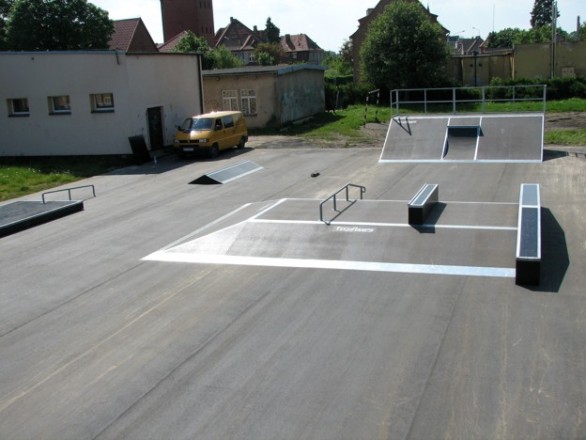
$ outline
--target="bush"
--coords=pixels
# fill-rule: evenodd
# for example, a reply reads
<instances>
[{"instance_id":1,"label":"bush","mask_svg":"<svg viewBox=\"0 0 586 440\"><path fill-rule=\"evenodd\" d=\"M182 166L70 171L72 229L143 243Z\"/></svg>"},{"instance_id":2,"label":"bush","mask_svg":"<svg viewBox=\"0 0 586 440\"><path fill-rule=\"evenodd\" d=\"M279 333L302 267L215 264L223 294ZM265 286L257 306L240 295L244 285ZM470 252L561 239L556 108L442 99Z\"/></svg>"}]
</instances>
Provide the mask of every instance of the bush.
<instances>
[{"instance_id":1,"label":"bush","mask_svg":"<svg viewBox=\"0 0 586 440\"><path fill-rule=\"evenodd\" d=\"M547 100L561 100L568 99L573 97L578 98L586 98L586 77L566 78L556 77L551 79L525 79L527 78L504 80L500 78L495 78L491 81L490 86L506 86L529 85L547 85ZM523 93L531 96L535 96L535 89L527 88L529 89L519 89L516 93L518 92L517 97L521 98ZM499 95L498 90L493 92L495 95ZM493 96L496 97L501 98L501 96ZM505 94L504 90L502 93Z\"/></svg>"},{"instance_id":2,"label":"bush","mask_svg":"<svg viewBox=\"0 0 586 440\"><path fill-rule=\"evenodd\" d=\"M345 108L351 105L364 103L369 91L373 90L373 86L366 84L357 84L348 80L346 77L337 77L336 79L326 78L325 88L326 110L333 110ZM388 103L388 93L381 91L381 100Z\"/></svg>"}]
</instances>

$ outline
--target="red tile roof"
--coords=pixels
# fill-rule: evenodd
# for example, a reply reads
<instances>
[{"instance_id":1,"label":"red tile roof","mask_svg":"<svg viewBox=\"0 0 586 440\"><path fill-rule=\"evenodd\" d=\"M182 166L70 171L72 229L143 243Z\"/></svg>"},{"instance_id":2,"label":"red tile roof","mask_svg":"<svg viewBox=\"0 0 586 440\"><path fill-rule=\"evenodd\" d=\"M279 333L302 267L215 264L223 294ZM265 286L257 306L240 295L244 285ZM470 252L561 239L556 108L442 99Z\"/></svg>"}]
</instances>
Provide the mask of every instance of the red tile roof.
<instances>
[{"instance_id":1,"label":"red tile roof","mask_svg":"<svg viewBox=\"0 0 586 440\"><path fill-rule=\"evenodd\" d=\"M181 40L184 37L188 34L188 30L184 30L167 41L163 44L159 45L158 48L159 52L166 52L164 53L174 52L174 50L176 46Z\"/></svg>"},{"instance_id":2,"label":"red tile roof","mask_svg":"<svg viewBox=\"0 0 586 440\"><path fill-rule=\"evenodd\" d=\"M157 48L141 18L118 20L114 21L114 31L108 44L110 49L128 52L157 52Z\"/></svg>"}]
</instances>

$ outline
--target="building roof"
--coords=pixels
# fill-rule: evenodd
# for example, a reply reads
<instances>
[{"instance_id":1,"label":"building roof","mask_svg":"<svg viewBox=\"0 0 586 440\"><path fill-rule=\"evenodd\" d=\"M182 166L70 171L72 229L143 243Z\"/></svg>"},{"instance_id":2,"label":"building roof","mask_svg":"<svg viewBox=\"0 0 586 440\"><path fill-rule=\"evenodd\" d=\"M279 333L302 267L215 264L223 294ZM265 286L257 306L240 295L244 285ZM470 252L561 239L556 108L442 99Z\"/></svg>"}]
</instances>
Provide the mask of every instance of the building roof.
<instances>
[{"instance_id":1,"label":"building roof","mask_svg":"<svg viewBox=\"0 0 586 440\"><path fill-rule=\"evenodd\" d=\"M287 52L312 51L310 50L322 50L314 41L305 34L291 35L287 34L281 38L280 42L283 49Z\"/></svg>"},{"instance_id":2,"label":"building roof","mask_svg":"<svg viewBox=\"0 0 586 440\"><path fill-rule=\"evenodd\" d=\"M372 20L374 19L384 12L384 9L391 3L396 0L380 0L374 8L367 9L365 16L359 19L359 29L349 38L353 39L360 31L365 32L365 30ZM439 16L430 12L429 7L424 7L419 0L406 0L412 2L417 2L421 6L434 22L438 23L446 34L450 31L438 22L437 18Z\"/></svg>"},{"instance_id":3,"label":"building roof","mask_svg":"<svg viewBox=\"0 0 586 440\"><path fill-rule=\"evenodd\" d=\"M304 70L318 70L324 72L328 69L323 66L311 64L296 64L292 65L266 66L250 66L226 69L206 70L202 72L203 77L210 76L237 76L248 75L269 74L280 76Z\"/></svg>"},{"instance_id":4,"label":"building roof","mask_svg":"<svg viewBox=\"0 0 586 440\"><path fill-rule=\"evenodd\" d=\"M456 36L448 38L448 42L452 53L460 55L470 55L475 52L479 53L482 52L484 40L480 37L470 38L460 38Z\"/></svg>"},{"instance_id":5,"label":"building roof","mask_svg":"<svg viewBox=\"0 0 586 440\"><path fill-rule=\"evenodd\" d=\"M253 50L257 44L265 41L264 31L252 30L238 20L231 17L230 22L226 27L220 28L216 34L215 43L215 47L218 47L222 45L232 51Z\"/></svg>"},{"instance_id":6,"label":"building roof","mask_svg":"<svg viewBox=\"0 0 586 440\"><path fill-rule=\"evenodd\" d=\"M130 18L132 19L114 20L114 31L108 44L110 49L114 50L118 50L126 52L158 52L157 47L141 18Z\"/></svg>"},{"instance_id":7,"label":"building roof","mask_svg":"<svg viewBox=\"0 0 586 440\"><path fill-rule=\"evenodd\" d=\"M188 35L188 32L189 31L185 30L180 33L176 35L164 43L158 46L159 53L160 52L174 52L177 45L181 40L183 38Z\"/></svg>"}]
</instances>

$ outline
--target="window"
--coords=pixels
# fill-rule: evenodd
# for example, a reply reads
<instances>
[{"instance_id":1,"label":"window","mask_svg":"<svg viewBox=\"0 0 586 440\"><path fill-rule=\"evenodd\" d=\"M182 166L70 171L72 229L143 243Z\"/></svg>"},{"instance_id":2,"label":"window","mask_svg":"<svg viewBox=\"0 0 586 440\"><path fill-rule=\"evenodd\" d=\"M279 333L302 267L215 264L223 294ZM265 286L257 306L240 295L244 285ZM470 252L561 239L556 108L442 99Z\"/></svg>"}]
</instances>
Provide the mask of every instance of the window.
<instances>
[{"instance_id":1,"label":"window","mask_svg":"<svg viewBox=\"0 0 586 440\"><path fill-rule=\"evenodd\" d=\"M256 95L256 91L252 89L244 89L240 91L241 95L241 104L242 112L246 115L257 115Z\"/></svg>"},{"instance_id":2,"label":"window","mask_svg":"<svg viewBox=\"0 0 586 440\"><path fill-rule=\"evenodd\" d=\"M222 118L222 122L224 126L224 128L229 128L234 127L234 124L233 117L230 115Z\"/></svg>"},{"instance_id":3,"label":"window","mask_svg":"<svg viewBox=\"0 0 586 440\"><path fill-rule=\"evenodd\" d=\"M113 112L114 110L114 102L112 93L104 93L100 94L94 94L90 95L91 105L91 109L92 113Z\"/></svg>"},{"instance_id":4,"label":"window","mask_svg":"<svg viewBox=\"0 0 586 440\"><path fill-rule=\"evenodd\" d=\"M7 99L8 108L8 112L9 116L13 117L24 116L29 116L30 114L29 110L28 101L26 98L19 98L15 99Z\"/></svg>"},{"instance_id":5,"label":"window","mask_svg":"<svg viewBox=\"0 0 586 440\"><path fill-rule=\"evenodd\" d=\"M238 110L238 94L237 90L223 90L222 93L223 109L227 111L233 111Z\"/></svg>"},{"instance_id":6,"label":"window","mask_svg":"<svg viewBox=\"0 0 586 440\"><path fill-rule=\"evenodd\" d=\"M64 95L60 96L53 96L48 98L49 104L49 111L51 115L66 114L71 114L70 100L68 95Z\"/></svg>"}]
</instances>

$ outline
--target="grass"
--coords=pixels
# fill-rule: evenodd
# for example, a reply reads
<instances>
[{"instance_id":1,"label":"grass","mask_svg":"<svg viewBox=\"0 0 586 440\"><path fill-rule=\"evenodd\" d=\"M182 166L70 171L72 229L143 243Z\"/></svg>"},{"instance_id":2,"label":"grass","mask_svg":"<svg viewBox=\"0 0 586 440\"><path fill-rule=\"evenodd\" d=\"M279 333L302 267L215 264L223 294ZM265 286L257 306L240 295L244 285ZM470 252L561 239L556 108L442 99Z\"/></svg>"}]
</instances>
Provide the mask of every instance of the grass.
<instances>
[{"instance_id":1,"label":"grass","mask_svg":"<svg viewBox=\"0 0 586 440\"><path fill-rule=\"evenodd\" d=\"M18 158L0 158L0 201L3 201L52 188L106 172L130 164L129 159L117 157L62 157L28 158L20 157Z\"/></svg>"},{"instance_id":2,"label":"grass","mask_svg":"<svg viewBox=\"0 0 586 440\"><path fill-rule=\"evenodd\" d=\"M110 157L75 157L27 158L0 158L0 201L6 200L70 183L134 163L132 158ZM344 138L358 141L367 136L360 131L365 122L388 122L394 113L388 106L382 107L369 106L366 112L364 105L355 105L339 111L323 113L301 124L293 124L278 130L273 129L251 130L251 136L273 134L299 136L314 140L334 141ZM586 146L586 128L575 130L549 130L545 135L545 142L549 144ZM573 99L547 102L547 111L552 113L563 112L586 112L586 99ZM486 110L490 112L525 111L542 111L541 103L524 102L515 104L501 103L488 103ZM469 107L469 111L482 111L478 106ZM436 109L438 111L451 111L451 109Z\"/></svg>"},{"instance_id":3,"label":"grass","mask_svg":"<svg viewBox=\"0 0 586 440\"><path fill-rule=\"evenodd\" d=\"M582 146L586 146L586 128L576 130L552 130L545 133L544 137L544 141L546 144L561 145Z\"/></svg>"},{"instance_id":4,"label":"grass","mask_svg":"<svg viewBox=\"0 0 586 440\"><path fill-rule=\"evenodd\" d=\"M284 135L301 136L313 140L335 140L343 137L357 140L365 136L359 131L365 122L386 122L390 120L392 111L389 107L381 107L369 106L365 113L365 106L353 105L345 109L332 112L328 112L318 115L303 123L299 124L291 124L279 129L273 129L251 130L251 135Z\"/></svg>"}]
</instances>

